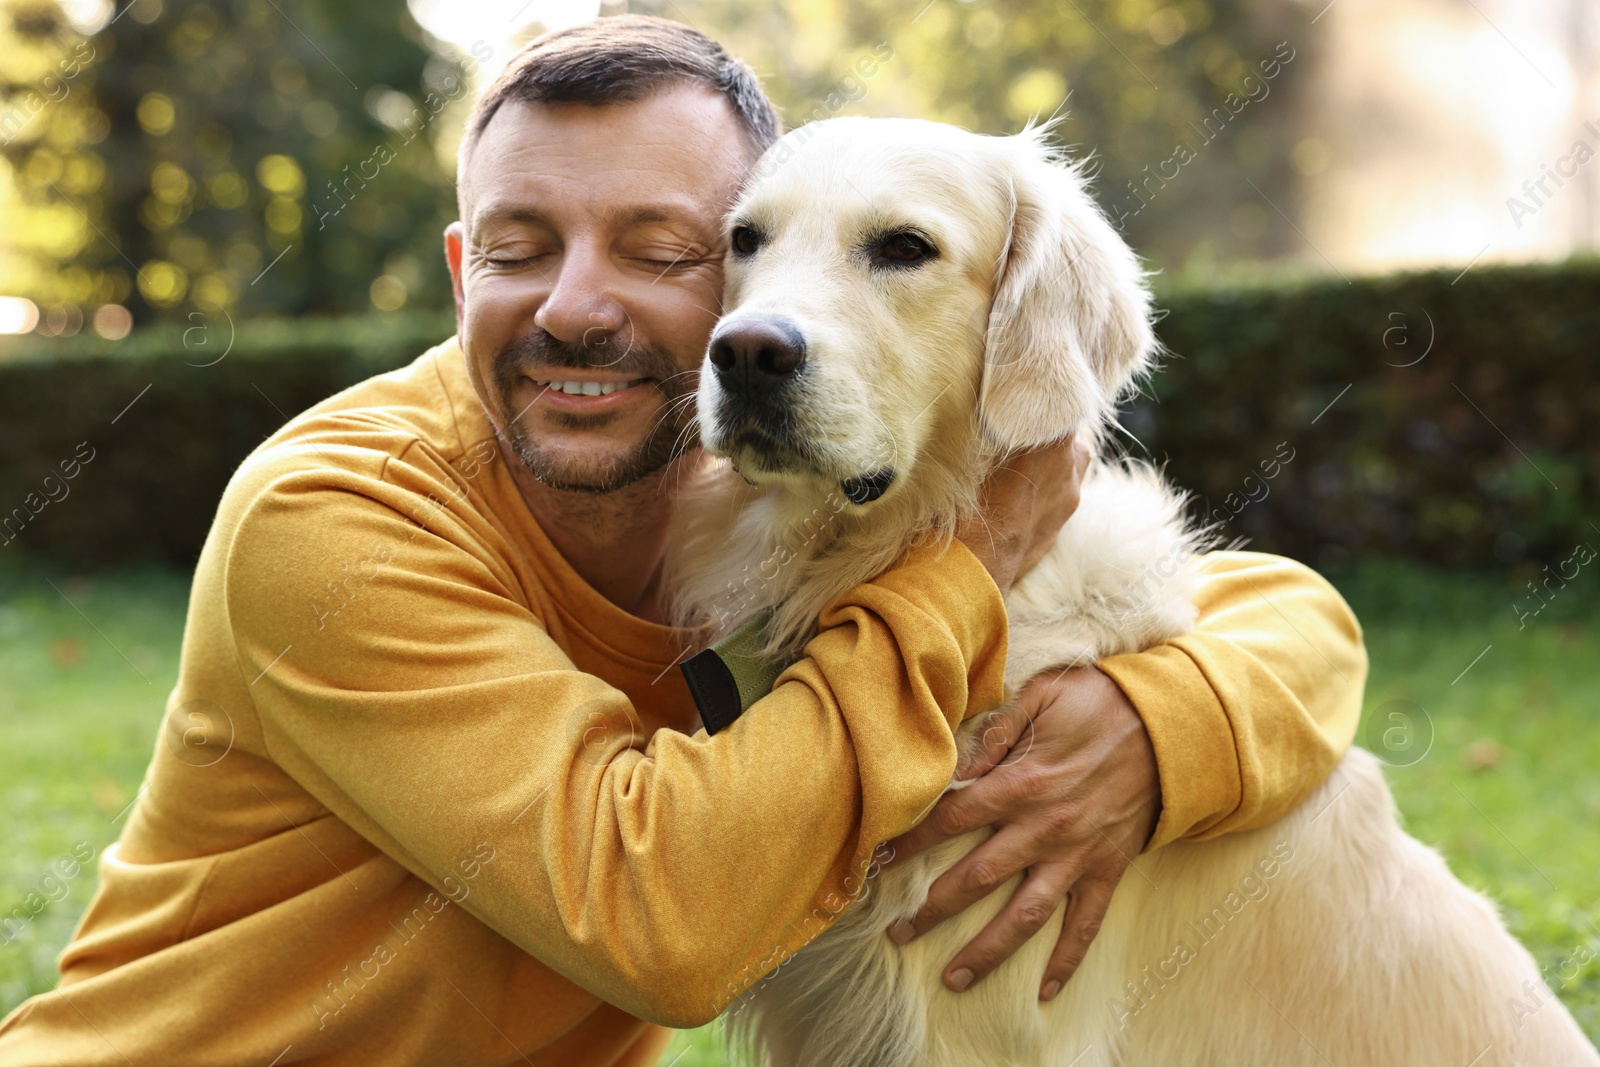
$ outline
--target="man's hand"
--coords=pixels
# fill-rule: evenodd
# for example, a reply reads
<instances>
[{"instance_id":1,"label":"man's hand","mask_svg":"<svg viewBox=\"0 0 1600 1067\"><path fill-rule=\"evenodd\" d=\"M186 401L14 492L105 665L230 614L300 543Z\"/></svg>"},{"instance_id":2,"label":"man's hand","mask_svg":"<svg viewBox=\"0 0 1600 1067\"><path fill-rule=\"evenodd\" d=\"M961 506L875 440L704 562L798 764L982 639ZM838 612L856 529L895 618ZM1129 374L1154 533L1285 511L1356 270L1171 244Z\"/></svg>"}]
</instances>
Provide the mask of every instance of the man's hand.
<instances>
[{"instance_id":1,"label":"man's hand","mask_svg":"<svg viewBox=\"0 0 1600 1067\"><path fill-rule=\"evenodd\" d=\"M947 794L921 824L891 843L893 864L950 838L987 825L998 831L933 883L924 907L908 922L898 922L889 935L904 944L979 900L1020 871L1027 874L1003 909L946 967L943 980L951 990L964 991L996 968L1045 925L1066 895L1066 919L1042 980L1040 1000L1052 1000L1083 960L1121 876L1154 831L1161 805L1155 755L1141 719L1114 681L1093 667L1041 675L1029 682L1013 705L995 715L984 729L983 747L974 762L957 770L958 777L980 776L967 788Z\"/></svg>"},{"instance_id":2,"label":"man's hand","mask_svg":"<svg viewBox=\"0 0 1600 1067\"><path fill-rule=\"evenodd\" d=\"M1002 594L1008 593L1016 578L1031 569L1055 542L1060 530L1077 508L1083 476L1091 458L1087 446L1071 435L1053 444L1011 455L988 477L980 490L979 513L961 524L955 532L989 572Z\"/></svg>"}]
</instances>

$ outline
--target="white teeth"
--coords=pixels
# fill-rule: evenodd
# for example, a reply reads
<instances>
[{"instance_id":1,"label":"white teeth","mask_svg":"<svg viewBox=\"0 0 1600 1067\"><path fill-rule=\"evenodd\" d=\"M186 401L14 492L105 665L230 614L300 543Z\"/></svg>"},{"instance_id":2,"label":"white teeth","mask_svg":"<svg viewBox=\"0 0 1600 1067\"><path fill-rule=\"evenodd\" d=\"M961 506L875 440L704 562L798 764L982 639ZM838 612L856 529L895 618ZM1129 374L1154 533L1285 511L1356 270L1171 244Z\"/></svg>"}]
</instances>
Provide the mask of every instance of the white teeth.
<instances>
[{"instance_id":1,"label":"white teeth","mask_svg":"<svg viewBox=\"0 0 1600 1067\"><path fill-rule=\"evenodd\" d=\"M570 395L597 396L608 395L620 389L632 386L638 382L614 382L544 381L537 383L542 387Z\"/></svg>"}]
</instances>

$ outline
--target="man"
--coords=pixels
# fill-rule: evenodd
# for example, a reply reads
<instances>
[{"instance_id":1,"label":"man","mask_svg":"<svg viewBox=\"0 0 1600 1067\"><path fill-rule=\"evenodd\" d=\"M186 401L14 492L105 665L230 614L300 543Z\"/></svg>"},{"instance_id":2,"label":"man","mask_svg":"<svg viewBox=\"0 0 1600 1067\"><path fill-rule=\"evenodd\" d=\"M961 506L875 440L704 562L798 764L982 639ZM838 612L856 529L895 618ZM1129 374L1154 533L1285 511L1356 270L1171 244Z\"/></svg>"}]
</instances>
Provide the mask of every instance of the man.
<instances>
[{"instance_id":1,"label":"man","mask_svg":"<svg viewBox=\"0 0 1600 1067\"><path fill-rule=\"evenodd\" d=\"M674 1026L701 1024L823 928L857 890L878 843L904 833L936 802L955 764L953 727L1000 701L1005 635L1001 592L1042 550L1076 502L1069 445L1018 458L988 486L989 527L965 532L947 552L919 548L827 609L805 657L733 725L708 738L675 666L687 638L661 623L660 569L676 480L700 456L684 448L694 376L719 304L722 212L777 125L749 71L686 26L624 17L545 37L527 46L477 105L460 152L460 221L446 233L460 338L310 410L257 449L229 486L197 570L180 674L147 783L63 964L62 983L0 1024L0 1064L430 1063L651 1064ZM939 884L906 939L1025 867L1030 873L1010 906L945 972L952 989L975 984L1069 898L1067 922L1040 996L1053 996L1081 957L1128 856L1145 846L1262 824L1283 812L1327 774L1354 731L1365 664L1358 628L1335 592L1302 567L1265 557L1226 553L1208 560L1194 635L1031 685L1012 719L1031 731L1029 755L940 804L901 852L977 824L1000 832Z\"/></svg>"}]
</instances>

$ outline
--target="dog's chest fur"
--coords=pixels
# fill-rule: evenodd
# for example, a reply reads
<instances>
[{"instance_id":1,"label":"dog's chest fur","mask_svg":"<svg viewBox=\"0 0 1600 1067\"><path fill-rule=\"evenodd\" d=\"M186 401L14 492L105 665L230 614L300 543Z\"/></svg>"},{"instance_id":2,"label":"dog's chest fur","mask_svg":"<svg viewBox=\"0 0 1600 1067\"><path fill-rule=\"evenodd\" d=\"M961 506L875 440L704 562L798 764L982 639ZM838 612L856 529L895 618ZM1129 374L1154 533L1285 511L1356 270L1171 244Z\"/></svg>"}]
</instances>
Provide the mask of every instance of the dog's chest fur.
<instances>
[{"instance_id":1,"label":"dog's chest fur","mask_svg":"<svg viewBox=\"0 0 1600 1067\"><path fill-rule=\"evenodd\" d=\"M1006 599L1010 636L1005 678L1009 695L1042 670L1088 665L1108 655L1136 651L1191 629L1196 614L1192 602L1196 537L1183 520L1181 498L1148 466L1096 465L1086 476L1079 507L1043 560L1017 582ZM900 947L885 936L888 925L918 909L933 881L987 835L987 831L958 838L870 879L862 898L812 944L747 993L730 1012L735 1030L764 1044L774 1064L827 1064L831 1067L889 1067L920 1062L930 1037L927 1006L943 991L924 987L937 979L940 963L922 959L933 945L952 941L956 926L981 925L1009 894L1004 888L948 926L947 934ZM735 537L722 554L756 580L737 583L741 610L732 622L771 605L767 598L798 595L808 603L838 595L849 585L819 591L813 584L844 578L843 570L795 549L763 552L754 566L739 553L738 537L752 538L763 515L724 513L722 531ZM994 1027L993 1041L1006 1043L1025 1039L1008 1009ZM903 534L896 544L879 544L869 555L880 569L906 546ZM962 727L959 743L970 745L983 729L981 716ZM721 598L721 610L727 612L729 590L702 579L699 588ZM700 611L713 618L719 609L709 598ZM774 506L764 517L771 523L783 510ZM973 1008L981 990L963 1001Z\"/></svg>"}]
</instances>

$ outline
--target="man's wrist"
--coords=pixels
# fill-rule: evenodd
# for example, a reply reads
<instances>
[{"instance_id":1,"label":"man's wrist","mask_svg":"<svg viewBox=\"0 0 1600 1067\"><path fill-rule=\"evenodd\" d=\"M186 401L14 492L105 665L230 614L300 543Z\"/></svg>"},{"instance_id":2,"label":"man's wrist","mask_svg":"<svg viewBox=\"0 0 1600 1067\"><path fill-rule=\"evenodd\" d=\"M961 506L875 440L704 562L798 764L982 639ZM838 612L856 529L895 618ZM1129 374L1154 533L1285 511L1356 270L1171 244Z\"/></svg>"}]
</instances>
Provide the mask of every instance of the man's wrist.
<instances>
[{"instance_id":1,"label":"man's wrist","mask_svg":"<svg viewBox=\"0 0 1600 1067\"><path fill-rule=\"evenodd\" d=\"M1083 673L1101 693L1097 703L1104 713L1115 715L1125 723L1126 731L1118 744L1124 748L1130 773L1138 774L1146 783L1139 792L1148 799L1148 814L1140 840L1141 851L1147 851L1154 839L1163 808L1162 789L1160 770L1153 743L1143 717L1136 706L1113 677L1096 666L1090 666Z\"/></svg>"}]
</instances>

